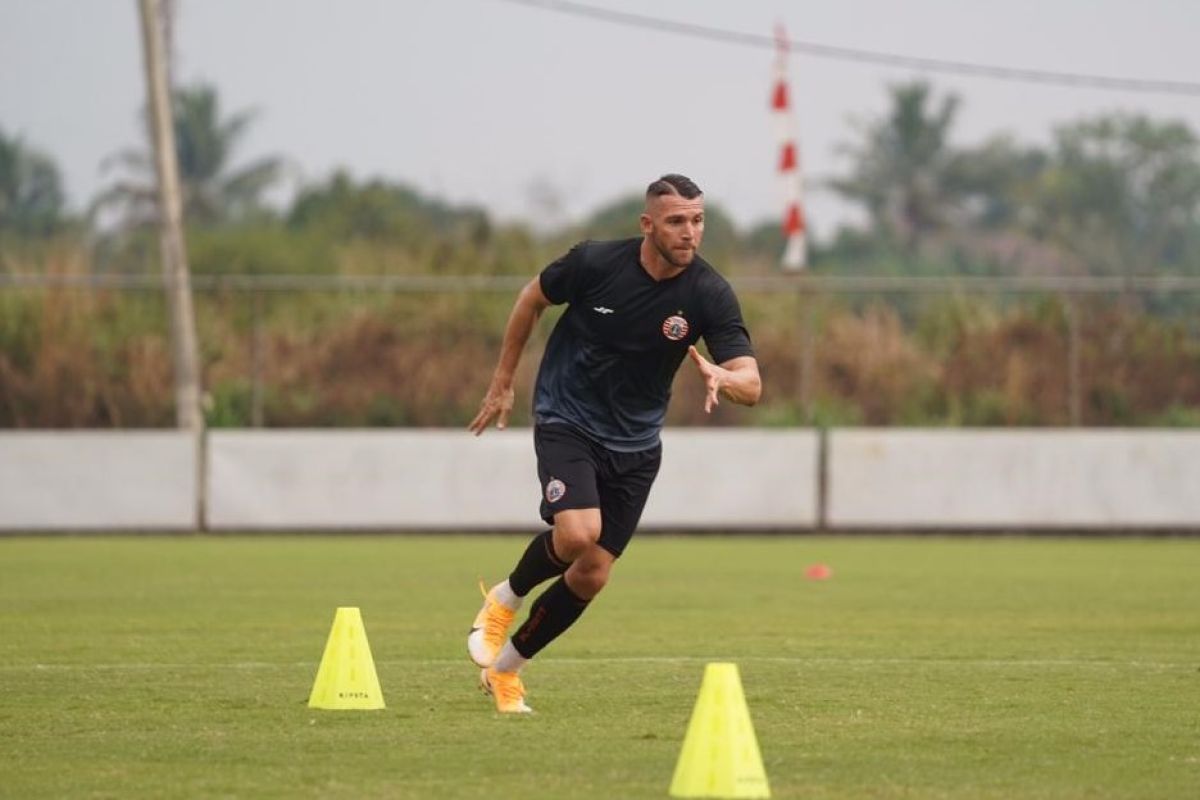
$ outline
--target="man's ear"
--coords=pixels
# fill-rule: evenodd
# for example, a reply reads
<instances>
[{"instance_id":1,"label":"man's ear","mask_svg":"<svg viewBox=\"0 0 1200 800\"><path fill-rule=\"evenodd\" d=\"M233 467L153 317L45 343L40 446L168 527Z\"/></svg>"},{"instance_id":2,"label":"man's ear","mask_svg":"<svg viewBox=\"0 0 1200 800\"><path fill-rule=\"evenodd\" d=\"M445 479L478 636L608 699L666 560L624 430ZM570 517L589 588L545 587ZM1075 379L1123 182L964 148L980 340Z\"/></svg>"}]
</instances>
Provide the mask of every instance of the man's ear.
<instances>
[{"instance_id":1,"label":"man's ear","mask_svg":"<svg viewBox=\"0 0 1200 800\"><path fill-rule=\"evenodd\" d=\"M641 231L643 235L650 235L653 226L651 218L647 213L641 214L639 219Z\"/></svg>"}]
</instances>

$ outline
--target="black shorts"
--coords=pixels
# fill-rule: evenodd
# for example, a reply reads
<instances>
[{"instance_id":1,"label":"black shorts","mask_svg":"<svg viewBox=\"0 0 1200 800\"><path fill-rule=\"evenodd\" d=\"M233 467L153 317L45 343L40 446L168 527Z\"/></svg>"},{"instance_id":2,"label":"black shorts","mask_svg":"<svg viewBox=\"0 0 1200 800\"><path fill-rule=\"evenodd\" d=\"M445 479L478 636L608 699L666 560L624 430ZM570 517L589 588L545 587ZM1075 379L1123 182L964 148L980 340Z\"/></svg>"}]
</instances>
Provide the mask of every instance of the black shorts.
<instances>
[{"instance_id":1,"label":"black shorts","mask_svg":"<svg viewBox=\"0 0 1200 800\"><path fill-rule=\"evenodd\" d=\"M660 466L662 450L661 444L646 450L634 452L612 451L593 441L572 426L561 424L535 425L534 437L538 474L542 489L541 516L550 525L556 512L573 509L600 508L602 527L598 544L615 556L620 557L634 533Z\"/></svg>"}]
</instances>

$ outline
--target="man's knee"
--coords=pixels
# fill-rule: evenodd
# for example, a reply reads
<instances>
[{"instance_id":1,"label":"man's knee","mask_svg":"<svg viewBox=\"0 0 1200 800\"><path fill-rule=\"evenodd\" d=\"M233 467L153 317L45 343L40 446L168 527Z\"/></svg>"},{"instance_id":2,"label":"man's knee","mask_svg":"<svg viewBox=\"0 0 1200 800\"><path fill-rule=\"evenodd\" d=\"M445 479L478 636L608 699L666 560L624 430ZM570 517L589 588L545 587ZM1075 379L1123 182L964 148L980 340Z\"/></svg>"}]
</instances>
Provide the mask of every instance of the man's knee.
<instances>
[{"instance_id":1,"label":"man's knee","mask_svg":"<svg viewBox=\"0 0 1200 800\"><path fill-rule=\"evenodd\" d=\"M553 544L558 557L564 561L573 562L586 552L600 537L602 525L601 517L598 509L579 509L556 514L553 535Z\"/></svg>"},{"instance_id":2,"label":"man's knee","mask_svg":"<svg viewBox=\"0 0 1200 800\"><path fill-rule=\"evenodd\" d=\"M597 553L600 548L596 546L589 554L575 561L566 573L567 586L579 597L586 600L592 600L607 584L614 559L605 552Z\"/></svg>"}]
</instances>

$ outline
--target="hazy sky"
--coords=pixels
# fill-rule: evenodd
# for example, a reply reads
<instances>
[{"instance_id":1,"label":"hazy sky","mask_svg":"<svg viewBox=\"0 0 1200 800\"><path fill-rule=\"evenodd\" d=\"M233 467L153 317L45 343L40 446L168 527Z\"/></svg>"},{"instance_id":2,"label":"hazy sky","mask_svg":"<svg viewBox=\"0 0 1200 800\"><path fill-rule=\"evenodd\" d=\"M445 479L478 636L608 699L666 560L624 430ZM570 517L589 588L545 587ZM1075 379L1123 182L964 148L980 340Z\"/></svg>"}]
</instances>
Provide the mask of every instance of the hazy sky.
<instances>
[{"instance_id":1,"label":"hazy sky","mask_svg":"<svg viewBox=\"0 0 1200 800\"><path fill-rule=\"evenodd\" d=\"M178 80L215 82L226 110L254 108L260 112L238 161L269 153L286 154L296 166L298 180L315 181L342 165L358 176L387 176L454 201L478 202L505 218L545 214L547 196L561 199L561 219L575 218L667 171L686 172L743 224L778 214L774 133L767 104L774 58L770 51L623 27L494 0L179 0ZM1048 70L1200 82L1200 0L842 0L818 3L777 0L588 0L592 5L764 35L780 20L794 39L900 54ZM82 207L105 182L99 166L106 154L141 141L137 114L144 98L135 0L0 0L0 126L53 156L62 168L73 207ZM957 143L969 144L1003 130L1026 142L1046 142L1057 123L1119 109L1184 120L1200 132L1200 98L1046 86L931 75L934 86L963 96ZM886 85L919 77L912 71L792 55L789 69L806 172L819 177L845 170L836 145L853 137L849 119L875 117L886 110ZM812 192L809 211L819 229L846 212L828 194Z\"/></svg>"}]
</instances>

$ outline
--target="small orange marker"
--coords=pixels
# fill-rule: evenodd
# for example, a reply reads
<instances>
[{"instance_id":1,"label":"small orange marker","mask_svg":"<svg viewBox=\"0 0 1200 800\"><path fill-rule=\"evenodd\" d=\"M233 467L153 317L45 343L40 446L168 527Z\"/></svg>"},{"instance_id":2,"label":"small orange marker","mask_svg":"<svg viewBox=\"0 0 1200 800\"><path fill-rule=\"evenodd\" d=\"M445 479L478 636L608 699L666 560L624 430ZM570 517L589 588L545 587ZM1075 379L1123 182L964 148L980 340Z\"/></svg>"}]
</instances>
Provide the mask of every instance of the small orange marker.
<instances>
[{"instance_id":1,"label":"small orange marker","mask_svg":"<svg viewBox=\"0 0 1200 800\"><path fill-rule=\"evenodd\" d=\"M831 578L833 574L832 568L826 564L818 563L807 567L805 571L805 577L810 580L821 581Z\"/></svg>"}]
</instances>

